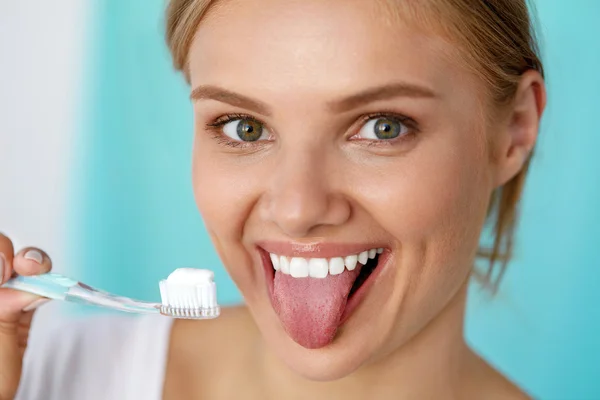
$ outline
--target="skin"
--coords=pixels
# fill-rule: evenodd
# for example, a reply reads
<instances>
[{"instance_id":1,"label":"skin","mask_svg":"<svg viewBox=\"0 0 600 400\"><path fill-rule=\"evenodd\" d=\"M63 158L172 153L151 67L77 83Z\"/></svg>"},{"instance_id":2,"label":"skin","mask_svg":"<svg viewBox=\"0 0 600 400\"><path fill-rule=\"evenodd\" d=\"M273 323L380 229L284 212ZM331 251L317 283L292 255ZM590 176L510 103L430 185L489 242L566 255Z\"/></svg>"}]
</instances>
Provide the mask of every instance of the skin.
<instances>
[{"instance_id":1,"label":"skin","mask_svg":"<svg viewBox=\"0 0 600 400\"><path fill-rule=\"evenodd\" d=\"M29 331L35 308L42 304L46 300L33 295L8 289L0 289L0 367L0 400L14 399L20 379L23 355L26 348ZM6 235L0 233L0 262L4 273L0 273L0 284L7 281L13 273L26 276L41 274L51 271L51 260L43 251L29 247L15 252L12 242ZM42 255L42 263L26 258L25 254L31 249L39 251Z\"/></svg>"},{"instance_id":2,"label":"skin","mask_svg":"<svg viewBox=\"0 0 600 400\"><path fill-rule=\"evenodd\" d=\"M462 338L466 288L492 191L518 174L535 143L545 100L543 77L533 70L523 74L513 103L501 110L491 106L482 81L456 62L458 46L391 18L377 2L337 0L327 1L228 0L211 10L200 25L189 55L189 77L194 96L195 139L193 157L193 183L198 207L221 259L245 298L245 306L224 310L222 317L210 322L176 321L172 333L164 391L164 398L235 398L242 390L246 399L312 398L316 399L413 398L499 399L528 397L469 349ZM255 246L267 240L309 246L318 243L383 243L391 255L371 289L329 346L310 350L295 343L284 331L270 301L263 266ZM259 142L233 147L221 128L206 126L229 114L244 114L262 122L267 133ZM365 116L382 112L410 118L401 140L366 140ZM10 296L15 305L1 316L0 349L10 348L16 355L15 330L23 314L16 294L0 289L0 296ZM18 382L19 357L0 350L0 364L12 366L11 374L0 376L0 399L7 398ZM391 84L395 95L368 101L354 95ZM0 237L0 250L12 258L8 238ZM18 273L33 272L15 261L12 266ZM232 92L253 100L252 105L239 102ZM420 88L419 95L409 90L398 91L398 85Z\"/></svg>"}]
</instances>

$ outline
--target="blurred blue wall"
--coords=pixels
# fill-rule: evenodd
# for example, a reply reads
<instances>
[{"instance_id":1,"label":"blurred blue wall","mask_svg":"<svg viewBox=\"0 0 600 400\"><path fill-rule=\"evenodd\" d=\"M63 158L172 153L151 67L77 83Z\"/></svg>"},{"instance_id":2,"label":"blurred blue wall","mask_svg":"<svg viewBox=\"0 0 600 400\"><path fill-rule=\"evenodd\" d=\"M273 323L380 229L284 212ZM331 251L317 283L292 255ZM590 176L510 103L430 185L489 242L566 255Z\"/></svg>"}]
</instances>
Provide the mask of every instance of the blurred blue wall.
<instances>
[{"instance_id":1,"label":"blurred blue wall","mask_svg":"<svg viewBox=\"0 0 600 400\"><path fill-rule=\"evenodd\" d=\"M163 33L163 0L96 1L93 15L96 34L91 40L88 74L88 103L85 126L82 133L83 171L79 173L82 182L76 185L76 223L81 225L76 231L79 236L73 239L81 251L82 276L105 289L148 300L160 300L157 283L176 268L187 266L215 268L221 303L232 303L240 297L224 270L209 241L193 199L191 180L192 116L188 90L183 79L173 72Z\"/></svg>"},{"instance_id":2,"label":"blurred blue wall","mask_svg":"<svg viewBox=\"0 0 600 400\"><path fill-rule=\"evenodd\" d=\"M474 347L533 393L544 399L600 399L600 253L598 249L600 242L600 136L596 121L599 113L600 72L600 2L593 0L537 0L543 54L547 73L549 100L534 164L526 189L515 259L511 264L500 294L491 301L485 301L484 296L474 296L470 304L467 331Z\"/></svg>"},{"instance_id":3,"label":"blurred blue wall","mask_svg":"<svg viewBox=\"0 0 600 400\"><path fill-rule=\"evenodd\" d=\"M600 399L600 253L597 249L600 238L600 135L597 128L600 60L599 28L600 2L593 0L540 0L537 4L543 51L547 69L550 99L537 153L526 190L515 261L511 264L498 296L490 300L474 286L468 310L467 335L473 346L501 370L540 399ZM82 166L75 189L75 220L77 237L71 238L82 268L78 276L101 288L144 299L159 300L157 283L175 268L183 266L207 267L215 269L221 303L230 304L240 300L239 293L226 275L204 229L192 197L191 172L192 117L187 88L181 78L173 72L163 37L163 0L100 1L96 0L93 14L95 34L90 40L86 114L80 141Z\"/></svg>"}]
</instances>

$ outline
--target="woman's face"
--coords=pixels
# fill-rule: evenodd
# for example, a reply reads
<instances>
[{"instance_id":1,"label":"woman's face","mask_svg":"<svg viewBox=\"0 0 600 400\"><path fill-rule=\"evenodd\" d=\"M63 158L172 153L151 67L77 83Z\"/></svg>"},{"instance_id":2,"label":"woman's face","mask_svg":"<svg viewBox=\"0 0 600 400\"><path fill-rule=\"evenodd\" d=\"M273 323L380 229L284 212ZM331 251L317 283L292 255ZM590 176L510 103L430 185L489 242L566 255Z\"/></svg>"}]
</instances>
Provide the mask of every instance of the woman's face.
<instances>
[{"instance_id":1,"label":"woman's face","mask_svg":"<svg viewBox=\"0 0 600 400\"><path fill-rule=\"evenodd\" d=\"M190 50L189 67L195 116L194 183L196 199L207 228L228 271L240 289L266 341L293 370L317 380L342 377L362 365L392 353L439 314L462 288L469 274L493 186L493 169L486 137L483 90L478 80L452 61L457 51L451 44L401 23L379 2L351 1L322 1L230 0L220 2L203 20Z\"/></svg>"}]
</instances>

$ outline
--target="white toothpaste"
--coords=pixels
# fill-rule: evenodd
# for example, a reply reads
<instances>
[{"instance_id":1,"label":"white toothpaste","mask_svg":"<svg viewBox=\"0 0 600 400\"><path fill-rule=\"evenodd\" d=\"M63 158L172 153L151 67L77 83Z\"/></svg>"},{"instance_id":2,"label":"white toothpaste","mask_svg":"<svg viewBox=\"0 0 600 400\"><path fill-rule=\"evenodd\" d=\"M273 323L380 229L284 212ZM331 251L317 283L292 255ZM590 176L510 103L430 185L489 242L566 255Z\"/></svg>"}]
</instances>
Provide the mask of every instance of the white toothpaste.
<instances>
[{"instance_id":1,"label":"white toothpaste","mask_svg":"<svg viewBox=\"0 0 600 400\"><path fill-rule=\"evenodd\" d=\"M214 280L214 275L213 271L203 269L185 268L180 268L173 271L168 277L166 282L175 284L196 285L204 285L211 284Z\"/></svg>"},{"instance_id":2,"label":"white toothpaste","mask_svg":"<svg viewBox=\"0 0 600 400\"><path fill-rule=\"evenodd\" d=\"M211 270L188 268L179 268L174 271L164 280L159 283L162 301L162 305L177 309L189 309L193 310L202 309L213 309L218 308L216 293L216 286L214 280L214 274Z\"/></svg>"}]
</instances>

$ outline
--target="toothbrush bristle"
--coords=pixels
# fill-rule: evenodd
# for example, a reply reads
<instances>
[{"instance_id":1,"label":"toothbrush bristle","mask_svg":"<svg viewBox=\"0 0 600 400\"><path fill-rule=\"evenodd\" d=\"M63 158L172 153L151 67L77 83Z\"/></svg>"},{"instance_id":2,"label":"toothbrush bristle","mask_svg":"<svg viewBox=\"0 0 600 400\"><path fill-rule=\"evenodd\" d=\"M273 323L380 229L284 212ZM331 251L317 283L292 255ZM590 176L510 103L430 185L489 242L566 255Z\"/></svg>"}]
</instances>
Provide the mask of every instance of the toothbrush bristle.
<instances>
[{"instance_id":1,"label":"toothbrush bristle","mask_svg":"<svg viewBox=\"0 0 600 400\"><path fill-rule=\"evenodd\" d=\"M159 284L162 301L161 313L177 318L214 318L219 315L220 309L217 303L216 292L216 286L214 282L208 282L201 284L190 284L169 282L163 279Z\"/></svg>"}]
</instances>

